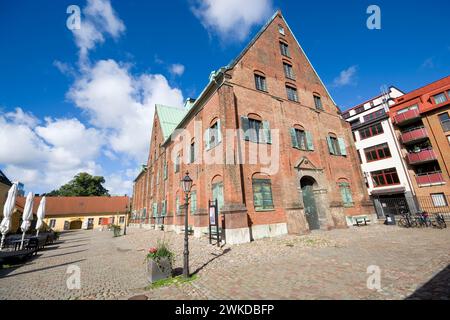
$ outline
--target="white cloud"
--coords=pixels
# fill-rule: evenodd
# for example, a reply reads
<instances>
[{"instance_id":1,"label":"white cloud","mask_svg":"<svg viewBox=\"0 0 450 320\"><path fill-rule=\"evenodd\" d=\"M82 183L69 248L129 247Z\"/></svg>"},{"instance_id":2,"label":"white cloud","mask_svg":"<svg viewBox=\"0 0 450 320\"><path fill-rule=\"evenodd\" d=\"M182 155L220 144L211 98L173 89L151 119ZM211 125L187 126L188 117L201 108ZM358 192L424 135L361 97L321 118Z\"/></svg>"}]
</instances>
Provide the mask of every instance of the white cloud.
<instances>
[{"instance_id":1,"label":"white cloud","mask_svg":"<svg viewBox=\"0 0 450 320\"><path fill-rule=\"evenodd\" d=\"M358 66L354 65L340 72L340 75L334 79L333 84L334 87L339 87L356 84L356 79L357 67Z\"/></svg>"},{"instance_id":2,"label":"white cloud","mask_svg":"<svg viewBox=\"0 0 450 320\"><path fill-rule=\"evenodd\" d=\"M82 171L105 177L107 189L113 194L131 194L132 182L138 172L139 165L146 162L148 151L155 103L158 103L182 107L184 99L181 90L170 86L166 78L160 74L132 74L130 65L122 64L111 59L90 63L89 58L89 51L105 41L105 34L117 39L125 30L124 23L117 17L108 0L89 0L83 11L81 30L73 30L74 40L79 50L79 71L66 63L55 60L53 65L66 75L73 77L74 81L67 94L67 98L86 114L88 126L75 118L65 119L46 118L42 121L19 108L12 112L0 114L0 166L11 179L25 182L27 190L41 193L55 189L72 179L74 175ZM115 173L104 172L102 158L116 163L119 168ZM172 70L180 76L183 72L184 66L180 65Z\"/></svg>"},{"instance_id":3,"label":"white cloud","mask_svg":"<svg viewBox=\"0 0 450 320\"><path fill-rule=\"evenodd\" d=\"M244 40L249 33L252 26L264 23L273 12L272 0L197 0L192 8L193 13L199 18L204 27L210 32L214 32L224 39L236 39L240 41Z\"/></svg>"},{"instance_id":4,"label":"white cloud","mask_svg":"<svg viewBox=\"0 0 450 320\"><path fill-rule=\"evenodd\" d=\"M67 63L62 62L58 60L54 60L53 65L54 66L64 75L69 76L75 76L76 74L76 72L72 66L71 66Z\"/></svg>"},{"instance_id":5,"label":"white cloud","mask_svg":"<svg viewBox=\"0 0 450 320\"><path fill-rule=\"evenodd\" d=\"M82 64L86 62L89 50L94 49L96 45L105 41L104 34L107 34L116 40L125 30L125 26L121 19L116 14L109 0L88 0L86 7L83 8L83 15L81 18L81 24L80 29L76 29L72 30L75 38L75 42L79 50L79 57Z\"/></svg>"},{"instance_id":6,"label":"white cloud","mask_svg":"<svg viewBox=\"0 0 450 320\"><path fill-rule=\"evenodd\" d=\"M113 60L101 60L83 74L74 84L68 93L68 97L80 108L88 113L91 124L107 133L107 139L113 151L122 153L140 161L146 158L148 154L149 140L155 104L158 103L176 106L183 106L183 96L180 90L171 87L164 76L157 74L145 74L138 76L131 74L128 66L120 64Z\"/></svg>"},{"instance_id":7,"label":"white cloud","mask_svg":"<svg viewBox=\"0 0 450 320\"><path fill-rule=\"evenodd\" d=\"M24 112L20 107L13 112L0 115L0 165L4 165L5 172L12 179L24 182L30 190L37 192L49 191L69 181L77 172L84 171L93 173L102 171L95 161L102 144L101 135L99 131L93 128L87 128L76 119L46 119L45 125L35 127L39 121L32 115Z\"/></svg>"},{"instance_id":8,"label":"white cloud","mask_svg":"<svg viewBox=\"0 0 450 320\"><path fill-rule=\"evenodd\" d=\"M173 75L179 76L183 75L183 74L185 70L185 66L181 64L172 64L169 69L170 73Z\"/></svg>"}]
</instances>

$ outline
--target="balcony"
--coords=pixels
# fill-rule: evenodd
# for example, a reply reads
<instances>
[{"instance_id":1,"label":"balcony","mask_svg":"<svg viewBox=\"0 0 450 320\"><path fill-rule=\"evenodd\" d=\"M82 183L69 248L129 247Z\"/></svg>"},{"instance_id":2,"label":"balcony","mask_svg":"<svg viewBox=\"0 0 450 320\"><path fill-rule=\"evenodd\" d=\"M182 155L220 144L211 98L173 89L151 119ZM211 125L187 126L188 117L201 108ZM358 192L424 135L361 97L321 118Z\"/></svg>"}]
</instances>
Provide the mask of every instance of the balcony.
<instances>
[{"instance_id":1,"label":"balcony","mask_svg":"<svg viewBox=\"0 0 450 320\"><path fill-rule=\"evenodd\" d=\"M406 132L404 132L401 136L401 142L404 144L410 144L425 140L428 138L428 134L426 129L424 128L419 128Z\"/></svg>"},{"instance_id":2,"label":"balcony","mask_svg":"<svg viewBox=\"0 0 450 320\"><path fill-rule=\"evenodd\" d=\"M405 125L413 122L421 118L420 114L418 109L414 109L410 110L401 114L397 115L394 117L394 121L396 125Z\"/></svg>"},{"instance_id":3,"label":"balcony","mask_svg":"<svg viewBox=\"0 0 450 320\"><path fill-rule=\"evenodd\" d=\"M432 149L428 149L430 150L423 150L419 152L415 153L408 153L406 157L407 161L410 165L415 165L433 161L437 159L436 155Z\"/></svg>"},{"instance_id":4,"label":"balcony","mask_svg":"<svg viewBox=\"0 0 450 320\"><path fill-rule=\"evenodd\" d=\"M416 177L416 181L419 186L427 186L439 184L444 184L445 182L442 172L438 171L439 172L434 172L422 174L417 174Z\"/></svg>"}]
</instances>

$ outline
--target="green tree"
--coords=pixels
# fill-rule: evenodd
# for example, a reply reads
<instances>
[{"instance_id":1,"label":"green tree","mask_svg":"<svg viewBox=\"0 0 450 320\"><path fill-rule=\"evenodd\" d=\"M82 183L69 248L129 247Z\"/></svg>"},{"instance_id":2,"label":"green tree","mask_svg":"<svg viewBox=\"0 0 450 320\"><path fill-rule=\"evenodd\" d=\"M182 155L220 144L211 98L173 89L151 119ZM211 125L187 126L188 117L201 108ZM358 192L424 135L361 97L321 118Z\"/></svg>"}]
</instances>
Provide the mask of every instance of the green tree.
<instances>
[{"instance_id":1,"label":"green tree","mask_svg":"<svg viewBox=\"0 0 450 320\"><path fill-rule=\"evenodd\" d=\"M87 173L83 172L78 174L68 183L62 186L58 189L54 190L47 194L47 196L68 196L110 196L108 190L104 188L102 184L106 182L103 176L93 176Z\"/></svg>"}]
</instances>

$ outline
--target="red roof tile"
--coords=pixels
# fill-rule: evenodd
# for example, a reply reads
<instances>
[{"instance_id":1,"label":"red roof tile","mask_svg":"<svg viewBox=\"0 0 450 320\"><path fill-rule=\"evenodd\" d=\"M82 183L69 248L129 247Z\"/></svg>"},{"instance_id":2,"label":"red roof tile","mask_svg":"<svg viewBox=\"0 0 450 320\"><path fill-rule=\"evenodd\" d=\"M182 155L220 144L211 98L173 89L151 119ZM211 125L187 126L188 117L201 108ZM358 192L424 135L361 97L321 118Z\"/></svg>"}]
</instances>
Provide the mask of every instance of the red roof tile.
<instances>
[{"instance_id":1,"label":"red roof tile","mask_svg":"<svg viewBox=\"0 0 450 320\"><path fill-rule=\"evenodd\" d=\"M71 215L78 214L82 215L104 213L126 213L128 210L129 202L129 198L125 196L118 197L46 197L46 216L65 215ZM23 210L26 198L24 197L18 197L16 201L16 206L21 210ZM41 198L42 197L35 197L34 200L33 213L36 214Z\"/></svg>"}]
</instances>

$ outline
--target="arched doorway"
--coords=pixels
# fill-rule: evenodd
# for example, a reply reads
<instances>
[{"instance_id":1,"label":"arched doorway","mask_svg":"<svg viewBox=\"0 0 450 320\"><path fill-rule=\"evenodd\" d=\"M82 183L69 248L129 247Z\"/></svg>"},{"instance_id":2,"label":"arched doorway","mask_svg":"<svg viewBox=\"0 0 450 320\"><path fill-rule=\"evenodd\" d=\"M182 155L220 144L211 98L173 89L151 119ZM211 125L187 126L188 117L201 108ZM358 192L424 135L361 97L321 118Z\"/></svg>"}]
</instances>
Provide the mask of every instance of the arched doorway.
<instances>
[{"instance_id":1,"label":"arched doorway","mask_svg":"<svg viewBox=\"0 0 450 320\"><path fill-rule=\"evenodd\" d=\"M301 186L303 200L304 206L304 210L306 219L309 225L309 230L315 230L320 229L320 225L318 212L314 192L314 188L317 187L317 182L311 177L306 176L302 177L300 182Z\"/></svg>"},{"instance_id":2,"label":"arched doorway","mask_svg":"<svg viewBox=\"0 0 450 320\"><path fill-rule=\"evenodd\" d=\"M70 226L69 229L72 230L77 230L82 228L82 221L80 220L75 220L70 222Z\"/></svg>"}]
</instances>

